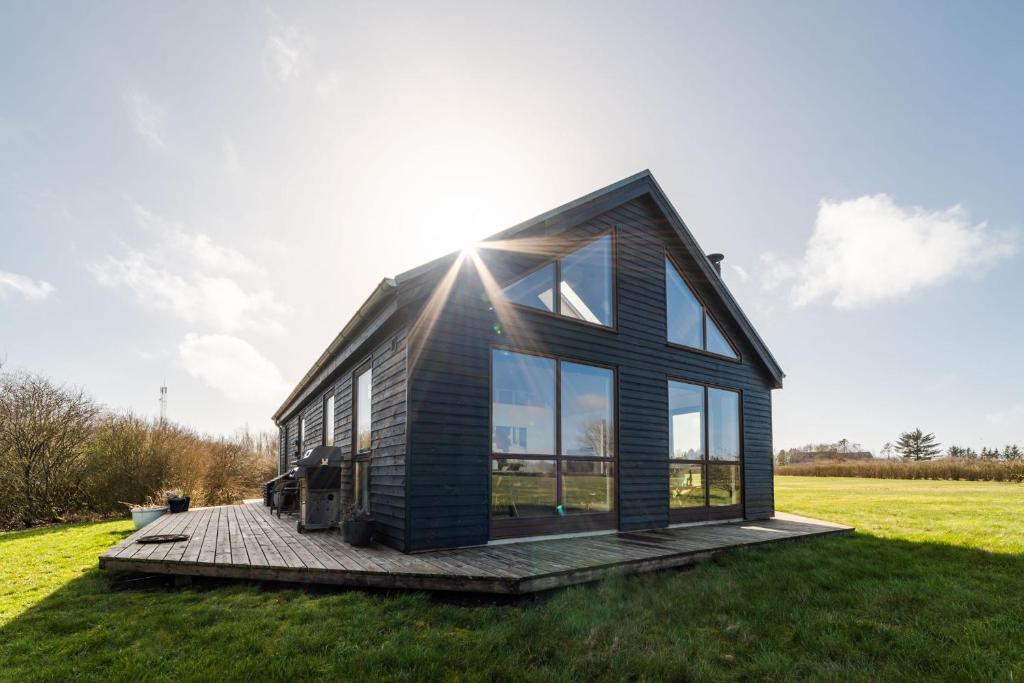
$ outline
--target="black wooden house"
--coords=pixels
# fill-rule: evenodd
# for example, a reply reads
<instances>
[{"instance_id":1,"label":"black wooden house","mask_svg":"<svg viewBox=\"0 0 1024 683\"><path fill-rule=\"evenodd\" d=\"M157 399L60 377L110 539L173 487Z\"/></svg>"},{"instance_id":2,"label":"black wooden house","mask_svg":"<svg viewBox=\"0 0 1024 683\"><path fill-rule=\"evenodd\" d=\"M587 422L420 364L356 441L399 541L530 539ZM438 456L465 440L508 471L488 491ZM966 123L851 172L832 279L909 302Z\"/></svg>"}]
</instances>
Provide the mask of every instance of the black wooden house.
<instances>
[{"instance_id":1,"label":"black wooden house","mask_svg":"<svg viewBox=\"0 0 1024 683\"><path fill-rule=\"evenodd\" d=\"M380 283L275 413L280 432L280 471L286 471L308 448L323 444L342 448L340 498L371 512L380 541L407 552L554 534L638 530L729 519L764 519L773 516L771 390L782 386L783 372L722 281L718 255L705 255L650 173L645 171L490 237L469 250L444 257Z\"/></svg>"}]
</instances>

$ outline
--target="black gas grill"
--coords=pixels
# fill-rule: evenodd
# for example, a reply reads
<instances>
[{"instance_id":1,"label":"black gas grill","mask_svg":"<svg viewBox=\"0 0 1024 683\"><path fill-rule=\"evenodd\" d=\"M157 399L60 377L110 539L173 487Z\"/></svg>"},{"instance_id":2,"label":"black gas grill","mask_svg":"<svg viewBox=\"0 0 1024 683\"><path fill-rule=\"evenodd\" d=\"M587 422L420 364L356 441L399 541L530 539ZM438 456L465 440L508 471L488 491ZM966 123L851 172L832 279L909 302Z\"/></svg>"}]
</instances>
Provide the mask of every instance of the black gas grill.
<instances>
[{"instance_id":1,"label":"black gas grill","mask_svg":"<svg viewBox=\"0 0 1024 683\"><path fill-rule=\"evenodd\" d=\"M305 456L296 462L295 476L299 485L299 519L297 525L298 531L329 529L337 526L340 516L341 469L343 461L342 449L336 447L318 446L306 451Z\"/></svg>"}]
</instances>

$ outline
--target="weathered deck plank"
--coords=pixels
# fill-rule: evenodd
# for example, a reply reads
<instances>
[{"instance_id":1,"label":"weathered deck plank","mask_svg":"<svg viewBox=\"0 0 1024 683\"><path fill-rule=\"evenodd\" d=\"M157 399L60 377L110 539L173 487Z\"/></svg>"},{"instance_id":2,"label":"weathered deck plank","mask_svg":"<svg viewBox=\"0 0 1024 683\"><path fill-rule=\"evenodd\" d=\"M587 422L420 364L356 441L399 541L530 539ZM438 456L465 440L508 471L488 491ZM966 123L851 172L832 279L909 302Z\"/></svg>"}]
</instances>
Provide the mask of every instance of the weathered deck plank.
<instances>
[{"instance_id":1,"label":"weathered deck plank","mask_svg":"<svg viewBox=\"0 0 1024 683\"><path fill-rule=\"evenodd\" d=\"M693 564L732 548L851 532L850 527L784 514L770 520L707 525L491 545L407 555L387 547L356 548L345 544L337 532L298 533L293 518L276 518L261 505L251 502L240 505L202 508L185 513L163 516L100 555L100 567L112 570L373 587L504 593L525 593L596 580L613 573L632 574ZM158 545L136 543L138 537L159 533L180 533L190 536L186 541Z\"/></svg>"}]
</instances>

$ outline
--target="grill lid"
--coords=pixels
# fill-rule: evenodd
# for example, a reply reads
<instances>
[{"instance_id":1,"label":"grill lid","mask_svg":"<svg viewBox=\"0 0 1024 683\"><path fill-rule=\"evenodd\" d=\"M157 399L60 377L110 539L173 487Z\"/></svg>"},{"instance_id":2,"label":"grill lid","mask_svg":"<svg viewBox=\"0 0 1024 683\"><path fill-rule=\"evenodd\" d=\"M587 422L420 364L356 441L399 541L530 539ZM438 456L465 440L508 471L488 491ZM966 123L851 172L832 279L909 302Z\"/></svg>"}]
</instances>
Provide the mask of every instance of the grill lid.
<instances>
[{"instance_id":1,"label":"grill lid","mask_svg":"<svg viewBox=\"0 0 1024 683\"><path fill-rule=\"evenodd\" d=\"M320 445L307 450L305 455L295 463L297 470L297 476L301 477L305 475L304 469L318 467L341 467L343 459L343 452L341 448L337 447Z\"/></svg>"}]
</instances>

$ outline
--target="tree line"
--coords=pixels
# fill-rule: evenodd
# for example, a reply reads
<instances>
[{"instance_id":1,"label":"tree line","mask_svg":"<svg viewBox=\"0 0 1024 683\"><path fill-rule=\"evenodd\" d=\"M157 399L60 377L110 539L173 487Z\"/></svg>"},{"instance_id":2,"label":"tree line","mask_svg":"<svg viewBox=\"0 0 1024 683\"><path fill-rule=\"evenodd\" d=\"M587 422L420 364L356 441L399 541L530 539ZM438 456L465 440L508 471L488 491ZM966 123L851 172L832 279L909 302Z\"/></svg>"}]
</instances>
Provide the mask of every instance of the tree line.
<instances>
[{"instance_id":1,"label":"tree line","mask_svg":"<svg viewBox=\"0 0 1024 683\"><path fill-rule=\"evenodd\" d=\"M895 455L907 460L922 461L944 457L968 460L1015 461L1024 459L1024 450L1015 443L1006 445L1003 449L983 447L977 452L973 448L956 445L951 445L943 450L934 433L924 433L919 427L914 430L902 433L895 444L888 442L881 449L882 457L891 457Z\"/></svg>"},{"instance_id":2,"label":"tree line","mask_svg":"<svg viewBox=\"0 0 1024 683\"><path fill-rule=\"evenodd\" d=\"M209 437L180 424L145 419L130 413L116 413L106 410L83 390L57 384L40 374L0 371L0 528L12 528L127 511L126 504L162 503L169 491L191 496L195 506L235 502L258 491L259 484L276 473L277 439L271 434L243 430L228 438Z\"/></svg>"},{"instance_id":3,"label":"tree line","mask_svg":"<svg viewBox=\"0 0 1024 683\"><path fill-rule=\"evenodd\" d=\"M979 450L958 445L951 445L944 449L937 439L934 432L925 433L920 427L900 434L896 442L886 442L880 450L880 456L884 459L901 459L909 461L924 461L944 458L992 461L1016 461L1024 459L1024 449L1015 443L999 448L983 447ZM780 450L774 459L777 465L794 465L809 462L837 460L870 460L876 456L860 444L846 439L841 439L837 442L809 443L800 447Z\"/></svg>"}]
</instances>

